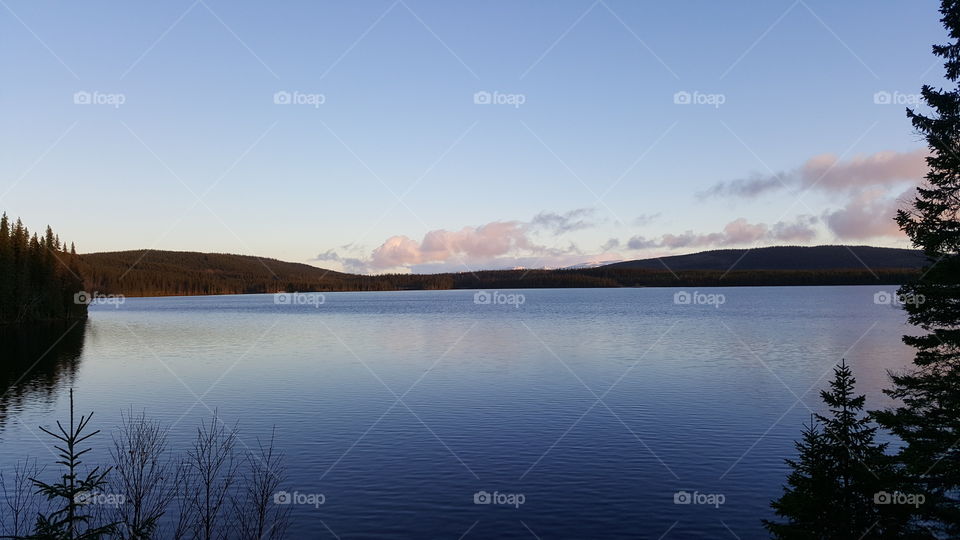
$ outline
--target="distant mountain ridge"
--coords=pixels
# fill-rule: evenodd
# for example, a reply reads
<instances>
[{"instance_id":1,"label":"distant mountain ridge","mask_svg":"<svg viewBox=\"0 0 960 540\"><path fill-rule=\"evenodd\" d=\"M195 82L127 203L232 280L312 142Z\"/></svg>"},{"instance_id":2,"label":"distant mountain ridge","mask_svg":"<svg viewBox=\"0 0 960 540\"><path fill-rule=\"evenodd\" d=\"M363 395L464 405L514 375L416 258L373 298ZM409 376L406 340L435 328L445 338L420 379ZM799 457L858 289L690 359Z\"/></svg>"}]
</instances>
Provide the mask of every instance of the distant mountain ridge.
<instances>
[{"instance_id":1,"label":"distant mountain ridge","mask_svg":"<svg viewBox=\"0 0 960 540\"><path fill-rule=\"evenodd\" d=\"M748 249L727 249L706 251L692 254L626 261L606 265L602 268L663 270L667 268L673 271L702 270L807 270L882 269L919 269L927 264L926 257L919 250L865 246L824 245L811 247L795 246L779 246Z\"/></svg>"},{"instance_id":2,"label":"distant mountain ridge","mask_svg":"<svg viewBox=\"0 0 960 540\"><path fill-rule=\"evenodd\" d=\"M621 262L594 267L576 267L552 270L544 269L485 270L455 273L362 275L338 272L303 264L245 255L149 250L96 253L79 255L79 268L86 291L129 296L175 296L323 291L384 291L407 290L625 287L670 287L832 285L889 285L906 283L916 277L926 262L922 254L911 250L862 246L819 246L721 250L653 259Z\"/></svg>"}]
</instances>

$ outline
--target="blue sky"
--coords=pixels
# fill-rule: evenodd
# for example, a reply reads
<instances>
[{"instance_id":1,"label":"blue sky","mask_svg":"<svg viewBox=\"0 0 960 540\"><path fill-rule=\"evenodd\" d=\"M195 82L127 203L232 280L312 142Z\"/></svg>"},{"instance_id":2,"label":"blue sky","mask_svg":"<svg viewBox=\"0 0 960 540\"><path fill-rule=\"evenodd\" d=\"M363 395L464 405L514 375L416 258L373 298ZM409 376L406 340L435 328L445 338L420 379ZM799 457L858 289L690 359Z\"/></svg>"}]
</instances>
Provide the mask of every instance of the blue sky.
<instances>
[{"instance_id":1,"label":"blue sky","mask_svg":"<svg viewBox=\"0 0 960 540\"><path fill-rule=\"evenodd\" d=\"M247 253L365 272L561 265L753 245L843 243L906 246L887 218L923 174L923 145L903 115L922 83L942 85L941 66L930 53L931 44L945 40L934 0L873 3L868 1L658 2L613 0L452 2L448 1L232 2L221 0L67 4L43 1L1 0L0 7L0 207L36 229L48 223L85 252L146 248Z\"/></svg>"}]
</instances>

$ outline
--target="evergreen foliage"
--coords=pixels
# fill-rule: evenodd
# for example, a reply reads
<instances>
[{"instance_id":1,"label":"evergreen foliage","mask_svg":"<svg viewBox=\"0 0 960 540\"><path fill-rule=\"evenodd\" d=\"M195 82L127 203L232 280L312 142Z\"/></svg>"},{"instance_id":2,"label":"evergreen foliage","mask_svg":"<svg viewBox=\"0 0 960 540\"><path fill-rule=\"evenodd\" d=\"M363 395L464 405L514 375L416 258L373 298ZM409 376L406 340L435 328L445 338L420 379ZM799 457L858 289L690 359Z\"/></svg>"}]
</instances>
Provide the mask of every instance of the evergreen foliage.
<instances>
[{"instance_id":1,"label":"evergreen foliage","mask_svg":"<svg viewBox=\"0 0 960 540\"><path fill-rule=\"evenodd\" d=\"M96 540L107 537L115 531L115 524L93 525L95 516L90 513L87 504L88 498L95 496L107 483L106 477L110 469L102 470L98 467L91 468L84 476L80 474L81 457L92 449L79 446L101 431L85 432L93 415L82 416L75 424L73 394L72 388L70 394L70 419L67 429L58 421L56 431L40 428L45 433L55 438L58 442L55 448L59 451L57 463L65 469L58 482L50 483L31 478L39 494L44 495L56 508L51 514L38 514L34 534L25 538L49 540Z\"/></svg>"},{"instance_id":2,"label":"evergreen foliage","mask_svg":"<svg viewBox=\"0 0 960 540\"><path fill-rule=\"evenodd\" d=\"M76 302L75 295L83 289L83 282L79 275L79 260L75 253L68 252L66 247L48 226L43 237L30 233L20 220L11 223L5 213L0 219L0 324L69 319L85 317L87 305Z\"/></svg>"},{"instance_id":3,"label":"evergreen foliage","mask_svg":"<svg viewBox=\"0 0 960 540\"><path fill-rule=\"evenodd\" d=\"M828 415L816 414L803 433L802 440L795 444L800 457L786 460L791 469L782 497L771 504L777 515L785 520L781 522L764 521L773 539L898 538L908 537L905 525L911 510L909 506L889 503L889 493L899 493L901 484L892 461L884 454L887 445L875 442L877 429L863 412L865 397L854 393L855 380L848 366L843 362L835 368L829 391L821 391L821 398L829 411Z\"/></svg>"},{"instance_id":4,"label":"evergreen foliage","mask_svg":"<svg viewBox=\"0 0 960 540\"><path fill-rule=\"evenodd\" d=\"M932 530L950 537L960 537L960 254L960 133L960 0L942 0L940 12L950 40L947 44L933 46L933 53L945 60L946 77L952 84L947 89L936 89L926 84L921 95L931 112L925 114L908 108L907 114L916 130L925 138L930 150L927 160L929 171L910 208L899 211L896 220L915 246L923 250L931 263L918 280L902 287L900 294L917 300L905 305L910 323L920 328L922 334L904 336L903 341L916 349L913 370L893 375L894 387L887 393L902 403L899 407L876 414L880 423L905 443L898 457L913 483L912 489L927 497L927 503L921 506L920 521Z\"/></svg>"}]
</instances>

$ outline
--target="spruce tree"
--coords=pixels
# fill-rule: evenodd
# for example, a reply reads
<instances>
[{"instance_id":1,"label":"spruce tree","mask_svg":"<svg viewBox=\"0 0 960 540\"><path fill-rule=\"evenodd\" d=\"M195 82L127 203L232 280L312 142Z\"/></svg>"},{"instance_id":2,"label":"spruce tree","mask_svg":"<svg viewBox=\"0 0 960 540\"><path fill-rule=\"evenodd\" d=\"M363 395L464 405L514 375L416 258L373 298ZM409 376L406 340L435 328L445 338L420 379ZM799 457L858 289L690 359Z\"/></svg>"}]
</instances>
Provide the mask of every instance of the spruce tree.
<instances>
[{"instance_id":1,"label":"spruce tree","mask_svg":"<svg viewBox=\"0 0 960 540\"><path fill-rule=\"evenodd\" d=\"M821 391L821 398L828 408L829 415L817 414L805 428L802 440L795 443L799 454L796 460L785 460L791 469L783 495L770 505L784 521L763 521L773 538L784 539L882 538L902 537L905 507L877 503L878 494L895 491L899 483L884 453L886 445L875 442L876 428L863 412L865 397L854 393L855 380L848 366L843 362L835 368L829 391Z\"/></svg>"},{"instance_id":2,"label":"spruce tree","mask_svg":"<svg viewBox=\"0 0 960 540\"><path fill-rule=\"evenodd\" d=\"M13 323L31 323L39 321L56 321L85 317L86 305L75 302L74 295L83 289L83 281L79 276L80 261L75 252L71 254L58 253L62 248L58 238L48 226L44 235L31 234L19 219L12 225L4 213L0 219L0 324Z\"/></svg>"},{"instance_id":3,"label":"spruce tree","mask_svg":"<svg viewBox=\"0 0 960 540\"><path fill-rule=\"evenodd\" d=\"M912 488L926 497L927 502L920 507L920 519L924 525L952 537L960 536L960 385L960 200L960 76L960 0L942 0L940 12L950 40L946 45L934 45L933 53L945 60L945 74L951 85L944 90L923 85L922 96L930 111L926 114L908 108L907 114L916 130L925 138L931 152L927 160L929 171L910 208L898 211L896 221L915 246L923 250L930 263L918 281L901 287L899 294L910 301L904 303L909 322L921 329L921 335L903 337L903 341L916 349L914 367L907 372L892 375L893 387L888 394L903 403L899 407L876 414L879 422L906 443L898 457L914 484Z\"/></svg>"},{"instance_id":4,"label":"spruce tree","mask_svg":"<svg viewBox=\"0 0 960 540\"><path fill-rule=\"evenodd\" d=\"M15 278L14 269L13 250L9 220L5 212L0 219L0 323L5 321L12 320L13 316Z\"/></svg>"},{"instance_id":5,"label":"spruce tree","mask_svg":"<svg viewBox=\"0 0 960 540\"><path fill-rule=\"evenodd\" d=\"M37 515L34 534L25 538L40 540L96 540L109 537L116 532L116 523L97 525L95 516L91 514L86 506L88 500L107 485L106 477L111 468L101 471L99 467L94 467L84 475L80 473L81 458L92 449L81 449L80 445L101 431L85 432L93 414L82 416L75 424L73 394L72 388L70 394L70 412L69 425L65 428L58 420L56 432L40 426L41 431L58 440L54 447L59 451L57 463L64 469L58 482L48 483L31 477L38 494L45 496L55 508L51 513Z\"/></svg>"},{"instance_id":6,"label":"spruce tree","mask_svg":"<svg viewBox=\"0 0 960 540\"><path fill-rule=\"evenodd\" d=\"M764 520L764 524L773 538L783 539L804 538L816 538L816 531L821 531L833 510L828 501L821 499L822 494L833 492L833 478L830 463L827 456L825 436L813 417L810 424L805 426L801 440L794 443L799 454L797 460L785 459L786 464L792 469L787 479L787 485L781 498L772 502L771 506L779 517L786 518L786 523Z\"/></svg>"}]
</instances>

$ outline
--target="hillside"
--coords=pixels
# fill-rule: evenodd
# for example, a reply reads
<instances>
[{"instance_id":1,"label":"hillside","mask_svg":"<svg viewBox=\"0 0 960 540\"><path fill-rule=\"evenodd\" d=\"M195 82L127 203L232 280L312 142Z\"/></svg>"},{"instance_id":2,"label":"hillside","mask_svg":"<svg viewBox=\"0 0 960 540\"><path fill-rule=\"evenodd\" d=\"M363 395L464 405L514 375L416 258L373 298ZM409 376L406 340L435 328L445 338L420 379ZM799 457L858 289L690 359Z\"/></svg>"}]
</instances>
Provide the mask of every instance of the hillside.
<instances>
[{"instance_id":1,"label":"hillside","mask_svg":"<svg viewBox=\"0 0 960 540\"><path fill-rule=\"evenodd\" d=\"M836 253L837 245L814 248L764 248L748 253L732 272L727 270L746 250L725 250L664 258L672 272L656 259L613 264L598 268L551 270L512 270L433 274L389 274L370 276L336 272L307 265L242 255L144 250L80 255L80 267L87 291L130 296L155 296L266 293L286 291L359 291L600 287L684 286L696 287L715 286L901 284L917 276L922 258L910 251L859 247L856 253L872 266L872 271L865 268L850 255L846 259Z\"/></svg>"},{"instance_id":2,"label":"hillside","mask_svg":"<svg viewBox=\"0 0 960 540\"><path fill-rule=\"evenodd\" d=\"M667 267L674 271L699 270L714 270L725 271L732 268L739 270L835 270L846 269L861 270L867 268L874 270L887 269L919 269L926 265L926 260L922 253L916 250L863 246L828 246L811 247L789 246L780 246L751 249L731 249L707 251L693 254L619 262L605 266L605 268L662 270Z\"/></svg>"},{"instance_id":3,"label":"hillside","mask_svg":"<svg viewBox=\"0 0 960 540\"><path fill-rule=\"evenodd\" d=\"M285 262L272 259L241 255L187 252L139 250L88 254L81 256L81 271L89 290L110 294L124 294L132 296L219 294L276 292L289 289L310 290L320 287L332 288L342 281L345 275L304 264Z\"/></svg>"}]
</instances>

